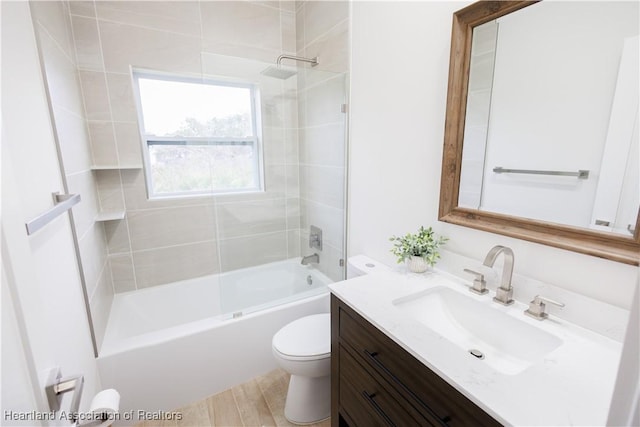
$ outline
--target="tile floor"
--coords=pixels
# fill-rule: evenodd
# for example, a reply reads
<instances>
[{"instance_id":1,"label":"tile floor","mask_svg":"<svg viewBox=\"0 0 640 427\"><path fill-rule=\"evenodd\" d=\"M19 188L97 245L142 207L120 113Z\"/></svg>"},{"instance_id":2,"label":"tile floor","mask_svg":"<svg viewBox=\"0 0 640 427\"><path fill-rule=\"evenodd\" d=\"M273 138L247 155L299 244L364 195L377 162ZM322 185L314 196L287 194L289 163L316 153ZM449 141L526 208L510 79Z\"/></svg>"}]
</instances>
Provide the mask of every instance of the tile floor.
<instances>
[{"instance_id":1,"label":"tile floor","mask_svg":"<svg viewBox=\"0 0 640 427\"><path fill-rule=\"evenodd\" d=\"M136 425L136 427L205 427L222 426L226 427L295 426L284 418L284 407L289 379L289 374L280 369L276 369L263 376L255 378L247 382L220 393L173 411L182 414L182 419L177 421L147 421ZM330 419L310 426L311 427L330 427Z\"/></svg>"}]
</instances>

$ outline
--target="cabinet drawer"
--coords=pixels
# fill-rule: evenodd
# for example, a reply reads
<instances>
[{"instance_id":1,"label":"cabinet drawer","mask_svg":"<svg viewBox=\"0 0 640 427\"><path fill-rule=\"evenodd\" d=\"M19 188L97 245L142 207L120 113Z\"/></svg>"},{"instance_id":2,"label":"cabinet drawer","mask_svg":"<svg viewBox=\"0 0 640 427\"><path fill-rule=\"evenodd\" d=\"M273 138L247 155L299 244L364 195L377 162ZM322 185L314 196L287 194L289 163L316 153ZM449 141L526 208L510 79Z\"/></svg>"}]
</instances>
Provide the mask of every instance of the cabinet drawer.
<instances>
[{"instance_id":1,"label":"cabinet drawer","mask_svg":"<svg viewBox=\"0 0 640 427\"><path fill-rule=\"evenodd\" d=\"M437 426L426 419L405 400L390 386L373 372L371 372L356 359L360 358L351 354L343 347L339 347L340 373L340 384L339 389L341 405L344 410L353 421L356 426L403 426L407 425L420 426Z\"/></svg>"},{"instance_id":2,"label":"cabinet drawer","mask_svg":"<svg viewBox=\"0 0 640 427\"><path fill-rule=\"evenodd\" d=\"M363 359L370 368L395 387L418 409L427 417L438 419L442 425L453 426L499 426L500 424L406 351L350 308L336 299L334 306L338 308L337 319L339 323L337 330L341 344L350 348Z\"/></svg>"}]
</instances>

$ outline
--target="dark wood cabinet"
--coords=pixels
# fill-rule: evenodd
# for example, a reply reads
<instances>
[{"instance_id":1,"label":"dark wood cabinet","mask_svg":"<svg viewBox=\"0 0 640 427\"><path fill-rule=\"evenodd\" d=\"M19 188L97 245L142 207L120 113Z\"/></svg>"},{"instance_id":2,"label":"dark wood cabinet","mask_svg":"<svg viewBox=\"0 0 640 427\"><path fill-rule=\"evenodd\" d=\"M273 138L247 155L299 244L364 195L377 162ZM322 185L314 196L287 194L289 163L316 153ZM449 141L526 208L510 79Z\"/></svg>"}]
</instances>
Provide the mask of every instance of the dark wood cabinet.
<instances>
[{"instance_id":1,"label":"dark wood cabinet","mask_svg":"<svg viewBox=\"0 0 640 427\"><path fill-rule=\"evenodd\" d=\"M499 423L414 357L335 296L331 295L332 379L332 426L368 427L373 426L499 426Z\"/></svg>"}]
</instances>

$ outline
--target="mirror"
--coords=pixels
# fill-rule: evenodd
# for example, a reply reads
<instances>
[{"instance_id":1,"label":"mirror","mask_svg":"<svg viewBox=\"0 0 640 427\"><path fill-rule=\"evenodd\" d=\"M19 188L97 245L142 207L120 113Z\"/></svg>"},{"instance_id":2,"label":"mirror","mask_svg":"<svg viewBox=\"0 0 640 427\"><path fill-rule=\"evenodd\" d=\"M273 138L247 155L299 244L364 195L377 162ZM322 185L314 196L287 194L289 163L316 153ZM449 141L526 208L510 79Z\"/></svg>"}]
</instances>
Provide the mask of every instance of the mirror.
<instances>
[{"instance_id":1,"label":"mirror","mask_svg":"<svg viewBox=\"0 0 640 427\"><path fill-rule=\"evenodd\" d=\"M443 221L510 236L638 266L640 239L638 234L640 181L638 174L638 5L634 2L586 2L482 1L454 13L439 218Z\"/></svg>"}]
</instances>

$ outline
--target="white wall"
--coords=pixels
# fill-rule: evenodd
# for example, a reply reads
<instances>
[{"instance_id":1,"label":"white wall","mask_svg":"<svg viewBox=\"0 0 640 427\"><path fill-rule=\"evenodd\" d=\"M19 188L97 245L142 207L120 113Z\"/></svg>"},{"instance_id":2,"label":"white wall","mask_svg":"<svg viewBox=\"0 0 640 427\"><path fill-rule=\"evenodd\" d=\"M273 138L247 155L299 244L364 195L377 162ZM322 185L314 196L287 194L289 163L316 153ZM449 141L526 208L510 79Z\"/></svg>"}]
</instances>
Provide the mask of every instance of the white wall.
<instances>
[{"instance_id":1,"label":"white wall","mask_svg":"<svg viewBox=\"0 0 640 427\"><path fill-rule=\"evenodd\" d=\"M590 224L593 204L600 173L601 161L610 121L611 109L625 38L638 34L638 2L554 2L544 2L498 19L498 37L492 94L482 205L485 210L585 227ZM493 173L495 166L518 169L573 171L590 170L589 179ZM632 119L636 109L629 108L628 113ZM619 197L614 197L613 208L617 207ZM576 10L580 10L580 19L574 19ZM622 176L624 169L616 164ZM628 126L631 133L632 121Z\"/></svg>"},{"instance_id":2,"label":"white wall","mask_svg":"<svg viewBox=\"0 0 640 427\"><path fill-rule=\"evenodd\" d=\"M638 355L640 352L640 343L638 339L640 336L640 291L637 290L632 307L626 336L625 345L623 349L620 364L616 385L616 392L613 398L607 425L614 426L622 425L635 426L640 425L640 371L638 359Z\"/></svg>"},{"instance_id":3,"label":"white wall","mask_svg":"<svg viewBox=\"0 0 640 427\"><path fill-rule=\"evenodd\" d=\"M640 124L640 35L625 39L618 72L615 94L612 102L610 119L602 159L602 164L593 208L591 224L596 224L598 220L611 222L607 229L628 233L635 223L637 216L637 208L640 203L640 136L638 128Z\"/></svg>"},{"instance_id":4,"label":"white wall","mask_svg":"<svg viewBox=\"0 0 640 427\"><path fill-rule=\"evenodd\" d=\"M628 309L636 282L638 268L511 238L439 222L437 218L449 59L452 13L469 2L353 2L352 21L352 69L351 92L349 196L349 254L364 253L390 265L395 263L388 239L391 235L414 231L421 225L432 225L436 231L450 238L445 248L449 251L481 261L493 245L502 244L511 247L516 255L515 272Z\"/></svg>"},{"instance_id":5,"label":"white wall","mask_svg":"<svg viewBox=\"0 0 640 427\"><path fill-rule=\"evenodd\" d=\"M515 273L557 286L628 309L632 306L634 290L637 286L638 268L597 258L463 227L438 222L437 217L447 84L452 13L470 3L444 2L354 2L352 8L352 73L351 88L348 255L363 253L390 265L396 262L390 251L389 236L415 230L421 225L433 225L436 231L450 238L445 248L452 253L466 256L481 262L487 252L495 244L510 246L515 252ZM614 394L614 401L620 408L628 404L627 391L633 389L633 383L627 388L622 383ZM633 374L637 359L622 366L621 376ZM637 348L638 336L631 336L625 343L626 348ZM611 418L622 419L627 415L623 413ZM443 251L443 258L453 256Z\"/></svg>"},{"instance_id":6,"label":"white wall","mask_svg":"<svg viewBox=\"0 0 640 427\"><path fill-rule=\"evenodd\" d=\"M461 171L458 202L458 206L477 209L481 206L482 196L484 168L491 109L492 91L494 76L494 67L496 52L496 43L498 36L498 23L494 20L477 27L473 31L471 56L469 67L469 78L465 119L464 139L464 147L462 155L462 162L464 166Z\"/></svg>"},{"instance_id":7,"label":"white wall","mask_svg":"<svg viewBox=\"0 0 640 427\"><path fill-rule=\"evenodd\" d=\"M2 382L0 390L0 405L5 423L7 418L4 411L27 412L37 408L31 378L35 375L33 363L27 360L19 324L8 283L7 268L3 264L2 269L1 304L2 346L1 359Z\"/></svg>"},{"instance_id":8,"label":"white wall","mask_svg":"<svg viewBox=\"0 0 640 427\"><path fill-rule=\"evenodd\" d=\"M24 359L23 367L28 369L30 381L20 390L26 401L13 403L13 407L48 411L43 391L51 368L61 367L63 375L85 374L85 385L81 408L86 409L99 384L72 237L68 215L61 216L33 235L27 236L24 223L51 208L53 203L51 193L62 190L62 183L31 18L28 2L2 2L2 235L3 239L2 266L7 269L3 278L3 300L6 285L11 296L16 330L8 335L2 334L2 347L16 344L16 332L20 334ZM3 371L2 380L3 393L10 389L5 382L15 378L16 372L6 376ZM31 386L32 400L23 388ZM33 420L22 425L34 425ZM3 420L3 425L14 424Z\"/></svg>"}]
</instances>

